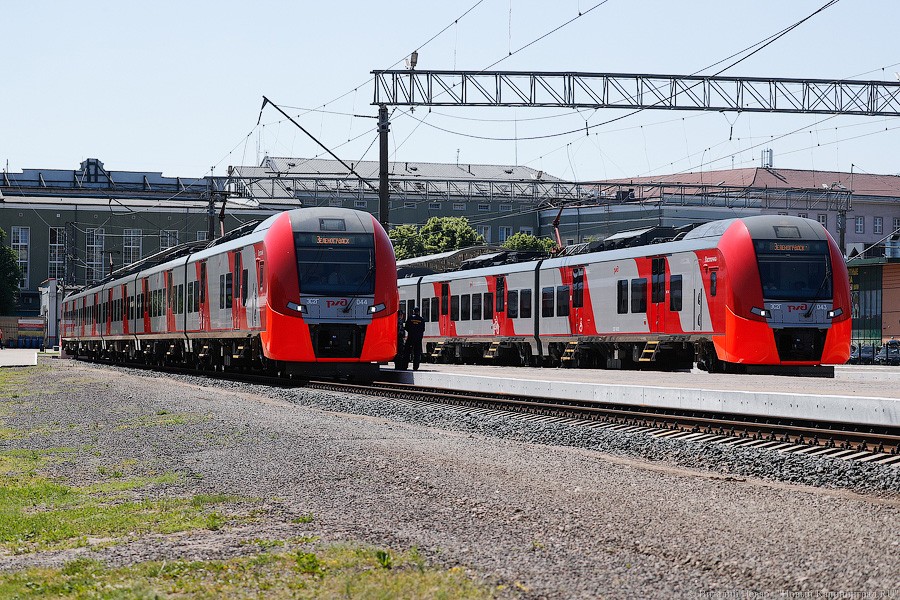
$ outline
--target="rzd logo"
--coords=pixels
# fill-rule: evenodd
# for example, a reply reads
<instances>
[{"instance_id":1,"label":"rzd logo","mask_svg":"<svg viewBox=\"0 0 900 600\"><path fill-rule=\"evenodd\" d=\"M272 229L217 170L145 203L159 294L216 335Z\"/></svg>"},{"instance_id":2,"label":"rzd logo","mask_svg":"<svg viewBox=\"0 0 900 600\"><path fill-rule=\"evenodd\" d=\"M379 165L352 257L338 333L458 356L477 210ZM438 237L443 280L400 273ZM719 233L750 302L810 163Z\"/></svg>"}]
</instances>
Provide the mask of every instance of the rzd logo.
<instances>
[{"instance_id":1,"label":"rzd logo","mask_svg":"<svg viewBox=\"0 0 900 600\"><path fill-rule=\"evenodd\" d=\"M805 304L794 305L788 304L787 307L788 313L800 311L805 311L808 309L808 305L804 303Z\"/></svg>"},{"instance_id":2,"label":"rzd logo","mask_svg":"<svg viewBox=\"0 0 900 600\"><path fill-rule=\"evenodd\" d=\"M339 307L347 307L349 303L347 299L342 299L338 300L326 300L326 308Z\"/></svg>"}]
</instances>

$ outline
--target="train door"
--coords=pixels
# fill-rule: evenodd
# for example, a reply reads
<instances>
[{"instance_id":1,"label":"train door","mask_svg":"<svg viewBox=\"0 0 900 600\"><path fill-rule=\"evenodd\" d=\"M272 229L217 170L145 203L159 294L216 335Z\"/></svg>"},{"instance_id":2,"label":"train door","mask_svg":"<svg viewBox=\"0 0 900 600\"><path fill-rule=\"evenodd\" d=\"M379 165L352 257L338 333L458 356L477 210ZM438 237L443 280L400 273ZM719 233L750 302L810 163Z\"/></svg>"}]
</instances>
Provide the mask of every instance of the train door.
<instances>
[{"instance_id":1,"label":"train door","mask_svg":"<svg viewBox=\"0 0 900 600\"><path fill-rule=\"evenodd\" d=\"M571 268L571 310L570 314L571 332L574 335L582 335L594 332L586 331L585 325L591 321L585 308L585 268L582 266Z\"/></svg>"},{"instance_id":2,"label":"train door","mask_svg":"<svg viewBox=\"0 0 900 600\"><path fill-rule=\"evenodd\" d=\"M207 260L202 260L199 265L199 329L204 332L209 330L210 326L209 321L209 317L210 313L207 298Z\"/></svg>"},{"instance_id":3,"label":"train door","mask_svg":"<svg viewBox=\"0 0 900 600\"><path fill-rule=\"evenodd\" d=\"M659 332L664 332L666 324L666 259L663 257L655 257L651 259L651 300L648 319L652 331Z\"/></svg>"},{"instance_id":4,"label":"train door","mask_svg":"<svg viewBox=\"0 0 900 600\"><path fill-rule=\"evenodd\" d=\"M242 294L241 290L242 288L241 283L242 261L240 250L234 252L232 279L232 287L233 299L231 304L232 310L232 325L234 330L240 329L240 314L241 306L240 299Z\"/></svg>"}]
</instances>

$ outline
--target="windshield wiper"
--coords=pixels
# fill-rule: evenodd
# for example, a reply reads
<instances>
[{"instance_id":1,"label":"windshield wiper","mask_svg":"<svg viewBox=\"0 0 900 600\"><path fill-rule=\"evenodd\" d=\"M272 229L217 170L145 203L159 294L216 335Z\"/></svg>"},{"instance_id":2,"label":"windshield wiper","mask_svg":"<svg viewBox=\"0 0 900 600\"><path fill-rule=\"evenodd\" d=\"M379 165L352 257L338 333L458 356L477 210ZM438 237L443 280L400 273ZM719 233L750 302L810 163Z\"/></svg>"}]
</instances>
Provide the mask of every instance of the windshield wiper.
<instances>
[{"instance_id":1,"label":"windshield wiper","mask_svg":"<svg viewBox=\"0 0 900 600\"><path fill-rule=\"evenodd\" d=\"M367 271L365 276L360 282L353 294L347 297L348 301L347 305L342 309L342 313L348 313L352 307L353 303L350 301L352 298L357 296L359 292L369 279L374 272L376 266L371 265Z\"/></svg>"},{"instance_id":2,"label":"windshield wiper","mask_svg":"<svg viewBox=\"0 0 900 600\"><path fill-rule=\"evenodd\" d=\"M814 309L815 305L819 298L819 295L824 287L831 277L831 272L827 267L825 275L819 287L816 291L811 302L808 310L804 314L804 318L810 318Z\"/></svg>"}]
</instances>

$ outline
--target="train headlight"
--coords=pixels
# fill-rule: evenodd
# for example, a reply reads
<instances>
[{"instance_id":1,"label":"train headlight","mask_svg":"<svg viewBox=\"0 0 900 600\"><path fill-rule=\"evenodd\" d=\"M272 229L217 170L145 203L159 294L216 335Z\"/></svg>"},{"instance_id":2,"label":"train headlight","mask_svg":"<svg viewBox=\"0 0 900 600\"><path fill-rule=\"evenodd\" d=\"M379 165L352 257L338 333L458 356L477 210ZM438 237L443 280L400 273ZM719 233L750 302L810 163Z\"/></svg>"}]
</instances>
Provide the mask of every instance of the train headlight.
<instances>
[{"instance_id":1,"label":"train headlight","mask_svg":"<svg viewBox=\"0 0 900 600\"><path fill-rule=\"evenodd\" d=\"M837 317L843 314L843 311L841 307L828 311L827 316L832 319Z\"/></svg>"},{"instance_id":2,"label":"train headlight","mask_svg":"<svg viewBox=\"0 0 900 600\"><path fill-rule=\"evenodd\" d=\"M762 308L753 307L750 312L763 318L767 318L772 315L769 310Z\"/></svg>"},{"instance_id":3,"label":"train headlight","mask_svg":"<svg viewBox=\"0 0 900 600\"><path fill-rule=\"evenodd\" d=\"M288 309L296 311L300 313L304 313L307 312L306 307L303 305L292 302L290 302L286 305Z\"/></svg>"},{"instance_id":4,"label":"train headlight","mask_svg":"<svg viewBox=\"0 0 900 600\"><path fill-rule=\"evenodd\" d=\"M368 307L368 311L370 314L374 314L379 312L385 309L386 308L385 304L381 303L380 304L374 305Z\"/></svg>"}]
</instances>

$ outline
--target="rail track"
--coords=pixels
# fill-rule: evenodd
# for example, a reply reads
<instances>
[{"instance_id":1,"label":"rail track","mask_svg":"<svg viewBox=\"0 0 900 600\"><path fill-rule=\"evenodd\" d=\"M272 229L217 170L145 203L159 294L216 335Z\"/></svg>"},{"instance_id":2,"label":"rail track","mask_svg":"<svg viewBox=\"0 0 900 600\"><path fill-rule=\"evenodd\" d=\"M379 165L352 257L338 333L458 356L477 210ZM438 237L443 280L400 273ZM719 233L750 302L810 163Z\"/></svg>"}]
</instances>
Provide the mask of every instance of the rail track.
<instances>
[{"instance_id":1,"label":"rail track","mask_svg":"<svg viewBox=\"0 0 900 600\"><path fill-rule=\"evenodd\" d=\"M518 414L530 419L541 419L629 433L643 433L659 439L679 439L741 447L767 449L786 454L828 457L877 464L900 466L900 428L880 427L852 427L839 423L777 419L756 419L748 416L692 411L682 411L579 401L466 392L396 383L353 384L313 380L306 385L311 388L394 398L422 404L439 404L459 407L468 412Z\"/></svg>"}]
</instances>

